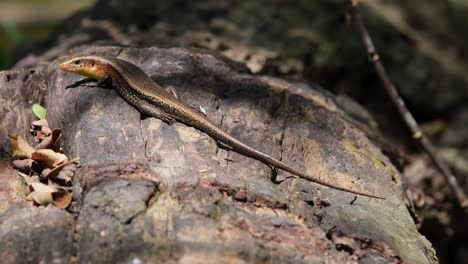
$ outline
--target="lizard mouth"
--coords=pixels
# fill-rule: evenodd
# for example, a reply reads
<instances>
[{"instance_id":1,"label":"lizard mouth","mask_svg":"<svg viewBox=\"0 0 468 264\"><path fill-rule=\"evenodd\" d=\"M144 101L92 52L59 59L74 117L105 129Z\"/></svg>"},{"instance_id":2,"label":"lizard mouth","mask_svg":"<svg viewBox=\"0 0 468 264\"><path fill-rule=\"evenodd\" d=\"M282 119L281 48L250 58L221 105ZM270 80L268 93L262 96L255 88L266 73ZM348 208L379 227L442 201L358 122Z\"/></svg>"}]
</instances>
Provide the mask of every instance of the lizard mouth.
<instances>
[{"instance_id":1,"label":"lizard mouth","mask_svg":"<svg viewBox=\"0 0 468 264\"><path fill-rule=\"evenodd\" d=\"M66 63L62 63L59 65L59 69L66 71L68 71L69 68Z\"/></svg>"},{"instance_id":2,"label":"lizard mouth","mask_svg":"<svg viewBox=\"0 0 468 264\"><path fill-rule=\"evenodd\" d=\"M89 77L94 79L98 79L104 75L102 70L96 62L86 58L80 57L82 58L75 58L64 62L60 64L59 64L58 68L63 71L70 72L82 75L82 76Z\"/></svg>"},{"instance_id":3,"label":"lizard mouth","mask_svg":"<svg viewBox=\"0 0 468 264\"><path fill-rule=\"evenodd\" d=\"M70 61L65 61L67 62L64 62L59 65L59 69L64 70L62 71L75 72L80 68L76 66Z\"/></svg>"}]
</instances>

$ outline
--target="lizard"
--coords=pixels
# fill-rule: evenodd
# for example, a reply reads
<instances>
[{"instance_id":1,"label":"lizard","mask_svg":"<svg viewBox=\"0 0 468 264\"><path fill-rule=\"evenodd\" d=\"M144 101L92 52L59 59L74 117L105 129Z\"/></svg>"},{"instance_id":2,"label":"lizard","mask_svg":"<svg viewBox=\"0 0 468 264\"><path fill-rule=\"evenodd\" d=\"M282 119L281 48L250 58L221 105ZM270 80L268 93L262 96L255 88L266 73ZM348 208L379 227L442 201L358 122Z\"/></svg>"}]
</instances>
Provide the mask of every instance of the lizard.
<instances>
[{"instance_id":1,"label":"lizard","mask_svg":"<svg viewBox=\"0 0 468 264\"><path fill-rule=\"evenodd\" d=\"M242 155L252 158L272 167L283 170L303 179L331 188L346 192L368 197L380 199L385 199L385 198L363 192L357 191L331 184L302 172L271 156L251 147L237 139L220 128L212 122L203 114L181 101L175 96L161 87L148 76L142 69L130 62L115 57L90 55L74 57L60 64L59 67L63 71L75 73L97 81L97 86L101 86L109 82L116 91L129 103L142 113L162 120L168 123L172 123L176 121L195 128L205 133L214 139L223 143Z\"/></svg>"}]
</instances>

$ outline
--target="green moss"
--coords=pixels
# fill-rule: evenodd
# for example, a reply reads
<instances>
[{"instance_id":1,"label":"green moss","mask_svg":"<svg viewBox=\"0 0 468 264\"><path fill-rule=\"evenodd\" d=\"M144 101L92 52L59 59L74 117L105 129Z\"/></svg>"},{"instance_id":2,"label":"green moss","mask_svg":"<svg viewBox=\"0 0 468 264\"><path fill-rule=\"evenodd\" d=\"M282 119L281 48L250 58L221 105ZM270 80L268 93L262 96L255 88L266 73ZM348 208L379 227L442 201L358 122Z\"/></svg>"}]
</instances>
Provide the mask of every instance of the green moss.
<instances>
[{"instance_id":1,"label":"green moss","mask_svg":"<svg viewBox=\"0 0 468 264\"><path fill-rule=\"evenodd\" d=\"M355 145L347 141L345 141L344 140L343 145L348 152L353 154L359 151L359 148Z\"/></svg>"},{"instance_id":2,"label":"green moss","mask_svg":"<svg viewBox=\"0 0 468 264\"><path fill-rule=\"evenodd\" d=\"M373 162L375 167L379 169L385 168L386 167L384 162L379 159L378 157L374 156L371 157L371 158Z\"/></svg>"},{"instance_id":3,"label":"green moss","mask_svg":"<svg viewBox=\"0 0 468 264\"><path fill-rule=\"evenodd\" d=\"M220 199L215 202L216 206L216 210L215 211L211 216L210 218L217 222L219 222L219 221L224 214L227 207L227 205L225 204L223 199Z\"/></svg>"},{"instance_id":4,"label":"green moss","mask_svg":"<svg viewBox=\"0 0 468 264\"><path fill-rule=\"evenodd\" d=\"M18 198L22 199L26 199L27 184L26 184L25 180L21 177L20 181L18 181L19 186L17 195L18 197Z\"/></svg>"}]
</instances>

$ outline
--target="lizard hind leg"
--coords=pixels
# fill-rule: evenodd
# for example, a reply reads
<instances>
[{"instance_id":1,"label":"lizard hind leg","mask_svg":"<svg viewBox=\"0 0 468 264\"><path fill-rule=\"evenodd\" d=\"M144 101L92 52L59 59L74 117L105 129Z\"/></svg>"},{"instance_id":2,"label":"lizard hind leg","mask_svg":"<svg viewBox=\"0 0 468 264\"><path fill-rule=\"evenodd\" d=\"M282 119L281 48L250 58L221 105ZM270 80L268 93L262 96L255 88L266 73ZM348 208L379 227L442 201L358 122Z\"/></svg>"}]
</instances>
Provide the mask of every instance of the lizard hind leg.
<instances>
[{"instance_id":1,"label":"lizard hind leg","mask_svg":"<svg viewBox=\"0 0 468 264\"><path fill-rule=\"evenodd\" d=\"M224 149L230 151L234 150L234 148L220 140L216 140L216 141L218 148Z\"/></svg>"},{"instance_id":2,"label":"lizard hind leg","mask_svg":"<svg viewBox=\"0 0 468 264\"><path fill-rule=\"evenodd\" d=\"M178 92L174 87L170 86L166 87L168 88L163 88L168 92L174 97L179 100L180 100L180 97Z\"/></svg>"},{"instance_id":3,"label":"lizard hind leg","mask_svg":"<svg viewBox=\"0 0 468 264\"><path fill-rule=\"evenodd\" d=\"M178 100L180 100L180 97L178 92L174 87L170 86L169 86L165 88L164 89L168 92L172 95L172 96ZM192 109L205 116L205 117L207 116L206 112L203 111L201 107L196 107L189 105Z\"/></svg>"},{"instance_id":4,"label":"lizard hind leg","mask_svg":"<svg viewBox=\"0 0 468 264\"><path fill-rule=\"evenodd\" d=\"M141 121L149 117L153 117L161 120L166 123L170 125L174 123L176 120L169 114L168 114L152 104L144 100L140 100L138 107L137 105L138 110L142 113L141 117Z\"/></svg>"}]
</instances>

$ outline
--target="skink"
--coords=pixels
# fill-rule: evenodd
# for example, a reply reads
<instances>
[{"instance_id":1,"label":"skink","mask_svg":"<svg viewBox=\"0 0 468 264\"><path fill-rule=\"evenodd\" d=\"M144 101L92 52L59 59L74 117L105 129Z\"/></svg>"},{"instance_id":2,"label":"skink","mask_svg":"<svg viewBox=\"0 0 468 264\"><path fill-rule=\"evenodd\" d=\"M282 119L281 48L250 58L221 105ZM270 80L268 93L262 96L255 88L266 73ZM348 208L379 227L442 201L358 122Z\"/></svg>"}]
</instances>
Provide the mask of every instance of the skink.
<instances>
[{"instance_id":1,"label":"skink","mask_svg":"<svg viewBox=\"0 0 468 264\"><path fill-rule=\"evenodd\" d=\"M113 86L126 101L135 107L144 114L158 118L164 121L171 122L175 120L197 129L233 148L237 152L248 157L252 158L274 167L281 169L306 180L325 186L346 192L352 193L373 198L384 199L384 198L366 193L349 189L331 184L308 175L268 155L241 142L218 127L214 124L206 117L191 107L183 103L170 93L165 90L153 81L145 72L135 65L127 61L112 57L98 56L80 56L67 61L59 65L62 70L79 74L94 79L98 80L98 85L110 80Z\"/></svg>"}]
</instances>

